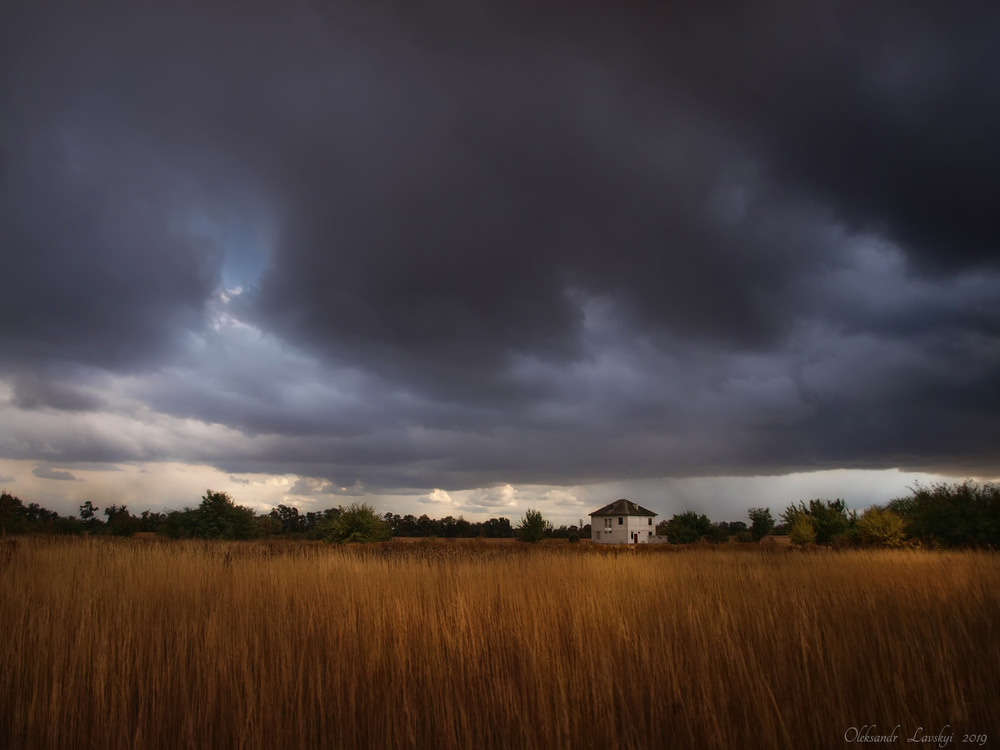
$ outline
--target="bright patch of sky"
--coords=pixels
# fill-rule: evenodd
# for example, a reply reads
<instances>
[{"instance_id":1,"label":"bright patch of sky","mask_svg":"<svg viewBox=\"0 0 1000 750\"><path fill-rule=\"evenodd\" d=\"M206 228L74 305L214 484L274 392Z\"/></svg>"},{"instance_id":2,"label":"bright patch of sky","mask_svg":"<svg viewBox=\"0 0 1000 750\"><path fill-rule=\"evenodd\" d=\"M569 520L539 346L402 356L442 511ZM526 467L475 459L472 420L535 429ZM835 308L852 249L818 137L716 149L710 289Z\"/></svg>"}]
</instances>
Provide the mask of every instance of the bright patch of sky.
<instances>
[{"instance_id":1,"label":"bright patch of sky","mask_svg":"<svg viewBox=\"0 0 1000 750\"><path fill-rule=\"evenodd\" d=\"M232 295L255 285L269 262L275 243L275 222L261 201L247 199L242 201L239 208L214 211L193 211L183 220L182 225L196 236L206 239L223 253L221 285Z\"/></svg>"},{"instance_id":2,"label":"bright patch of sky","mask_svg":"<svg viewBox=\"0 0 1000 750\"><path fill-rule=\"evenodd\" d=\"M36 502L64 514L74 514L87 499L102 507L114 503L127 505L136 515L144 510L164 511L196 506L207 489L229 492L237 502L263 514L279 504L297 507L301 512L318 511L355 502L368 502L381 513L463 517L473 521L505 516L516 524L527 509L538 509L554 525L589 523L589 513L622 496L659 513L659 521L689 510L707 514L713 521L746 521L749 507L769 507L776 519L790 505L815 498L844 499L849 508L857 510L910 494L911 487L956 479L933 474L892 470L837 470L790 474L776 477L710 477L679 479L662 478L564 487L541 485L503 485L456 491L366 493L364 486L340 487L322 479L291 474L232 473L207 465L178 462L141 462L117 464L72 465L73 482L66 481L60 464L42 465L33 460L0 460L0 473L5 489L29 502Z\"/></svg>"}]
</instances>

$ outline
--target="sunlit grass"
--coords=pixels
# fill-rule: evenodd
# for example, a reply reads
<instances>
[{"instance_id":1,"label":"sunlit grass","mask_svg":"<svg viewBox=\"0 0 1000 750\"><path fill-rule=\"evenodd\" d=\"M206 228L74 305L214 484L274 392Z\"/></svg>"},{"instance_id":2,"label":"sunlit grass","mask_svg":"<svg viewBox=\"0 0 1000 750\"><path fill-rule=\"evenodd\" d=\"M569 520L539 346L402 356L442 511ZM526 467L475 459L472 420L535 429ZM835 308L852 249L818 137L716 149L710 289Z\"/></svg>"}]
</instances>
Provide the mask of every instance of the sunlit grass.
<instances>
[{"instance_id":1,"label":"sunlit grass","mask_svg":"<svg viewBox=\"0 0 1000 750\"><path fill-rule=\"evenodd\" d=\"M839 747L847 727L868 724L994 732L1000 686L1000 564L995 554L979 552L863 551L800 553L739 548L610 552L581 545L549 546L425 543L340 548L318 545L21 538L0 548L0 746L60 748L181 747L295 748L300 747Z\"/></svg>"}]
</instances>

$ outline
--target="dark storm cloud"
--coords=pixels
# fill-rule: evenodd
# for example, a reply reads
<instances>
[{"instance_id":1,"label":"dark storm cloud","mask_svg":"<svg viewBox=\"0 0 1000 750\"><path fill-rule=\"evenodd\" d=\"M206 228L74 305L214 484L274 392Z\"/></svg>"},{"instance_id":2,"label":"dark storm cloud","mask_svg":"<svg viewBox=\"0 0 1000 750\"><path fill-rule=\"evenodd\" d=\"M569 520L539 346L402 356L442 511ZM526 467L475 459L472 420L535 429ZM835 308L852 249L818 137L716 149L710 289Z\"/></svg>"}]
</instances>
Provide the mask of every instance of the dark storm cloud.
<instances>
[{"instance_id":1,"label":"dark storm cloud","mask_svg":"<svg viewBox=\"0 0 1000 750\"><path fill-rule=\"evenodd\" d=\"M0 363L82 362L119 367L146 360L177 335L178 329L200 326L200 311L205 295L215 287L217 260L210 245L179 230L171 213L184 188L161 156L149 152L144 143L117 128L112 112L103 123L76 100L75 81L61 81L55 71L38 66L40 56L20 61L27 82L6 74L0 128L4 154L0 183L0 248L3 254L3 294L0 300ZM46 94L55 98L42 107Z\"/></svg>"},{"instance_id":2,"label":"dark storm cloud","mask_svg":"<svg viewBox=\"0 0 1000 750\"><path fill-rule=\"evenodd\" d=\"M159 187L149 187L144 170L158 167L126 162L129 156L88 152L95 144L75 145L71 134L51 134L62 145L37 144L38 133L25 134L17 154L9 158L0 186L0 244L4 253L4 291L0 321L1 359L10 362L59 360L117 366L143 360L176 335L177 328L197 326L204 296L216 285L212 250L172 229L164 205L169 199Z\"/></svg>"},{"instance_id":3,"label":"dark storm cloud","mask_svg":"<svg viewBox=\"0 0 1000 750\"><path fill-rule=\"evenodd\" d=\"M1000 96L999 56L995 42L1000 13L995 6L957 8L937 3L843 4L823 8L807 5L755 33L736 39L716 73L725 94L719 100L751 126L776 174L812 190L852 227L876 229L904 247L919 267L955 269L996 262L997 221L991 208L1000 150L995 134L1000 123L996 102ZM757 58L749 82L741 63Z\"/></svg>"},{"instance_id":4,"label":"dark storm cloud","mask_svg":"<svg viewBox=\"0 0 1000 750\"><path fill-rule=\"evenodd\" d=\"M25 373L15 377L13 381L12 404L20 408L29 410L47 408L63 411L88 411L100 409L104 404L100 397L83 389L77 384L68 382L74 375L58 374L53 378L41 372L35 372L29 375Z\"/></svg>"},{"instance_id":5,"label":"dark storm cloud","mask_svg":"<svg viewBox=\"0 0 1000 750\"><path fill-rule=\"evenodd\" d=\"M872 233L900 246L914 270L942 266L954 269L990 260L997 229L988 197L1000 159L991 130L998 55L983 28L997 29L994 16L960 23L908 4L903 28L893 25L894 12L832 7L735 16L726 24L696 12L673 19L640 9L617 18L608 10L590 10L619 32L593 36L550 19L502 16L507 26L471 29L485 41L476 47L430 33L437 46L421 48L425 31L365 72L366 96L342 89L328 105L318 104L339 137L315 146L310 180L289 185L296 207L284 228L282 259L263 280L255 300L260 321L334 357L358 358L387 375L475 402L491 392L512 399L509 367L516 356L563 362L583 357L581 297L607 297L634 332L669 347L679 337L730 347L770 350L782 344L799 316L813 312L800 280L811 273L847 264L844 247L855 233ZM984 332L997 330L989 316L968 323ZM823 318L853 315L836 307L814 311ZM847 229L835 244L826 238L831 226ZM931 317L932 311L902 310L902 314ZM924 50L941 63L928 69ZM874 315L860 325L882 325Z\"/></svg>"},{"instance_id":6,"label":"dark storm cloud","mask_svg":"<svg viewBox=\"0 0 1000 750\"><path fill-rule=\"evenodd\" d=\"M91 10L38 3L7 11L0 39L0 249L3 259L0 374L8 373L11 405L23 410L114 411L97 387L82 387L79 366L136 374L124 395L159 412L287 439L211 456L228 469L325 466L336 485L461 487L494 481L555 481L844 465L986 465L996 452L999 303L993 198L1000 161L998 12L990 6L902 3L727 4L664 10L649 4L463 3L424 8L381 2L314 6L183 4ZM79 455L115 461L113 440L95 447L73 437ZM219 301L223 279L249 276L246 288ZM245 323L256 329L238 340L231 328Z\"/></svg>"}]
</instances>

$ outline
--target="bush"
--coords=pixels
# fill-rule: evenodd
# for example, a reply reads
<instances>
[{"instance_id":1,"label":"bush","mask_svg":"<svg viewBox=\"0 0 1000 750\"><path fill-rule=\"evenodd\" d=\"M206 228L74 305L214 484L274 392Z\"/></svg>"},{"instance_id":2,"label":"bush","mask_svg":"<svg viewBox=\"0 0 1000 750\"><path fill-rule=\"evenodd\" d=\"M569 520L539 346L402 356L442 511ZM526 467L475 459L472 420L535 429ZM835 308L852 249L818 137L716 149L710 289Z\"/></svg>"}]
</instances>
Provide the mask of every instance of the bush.
<instances>
[{"instance_id":1,"label":"bush","mask_svg":"<svg viewBox=\"0 0 1000 750\"><path fill-rule=\"evenodd\" d=\"M788 507L782 516L789 529L789 536L791 536L791 528L798 516L805 516L810 520L816 543L823 544L830 544L838 537L849 532L852 526L852 518L848 516L846 504L841 498L833 501L817 499L810 500L808 507L802 502Z\"/></svg>"},{"instance_id":2,"label":"bush","mask_svg":"<svg viewBox=\"0 0 1000 750\"><path fill-rule=\"evenodd\" d=\"M344 508L340 508L338 514L331 514L323 524L323 537L325 541L336 543L349 543L356 542L361 543L386 541L392 538L392 531L390 525L377 513L373 507L365 503L355 502Z\"/></svg>"},{"instance_id":3,"label":"bush","mask_svg":"<svg viewBox=\"0 0 1000 750\"><path fill-rule=\"evenodd\" d=\"M815 543L817 536L813 520L808 514L800 513L795 515L788 528L788 535L792 543L796 545L805 545Z\"/></svg>"},{"instance_id":4,"label":"bush","mask_svg":"<svg viewBox=\"0 0 1000 750\"><path fill-rule=\"evenodd\" d=\"M857 529L862 541L869 544L892 547L900 547L904 539L904 519L894 511L873 507L865 511L858 520Z\"/></svg>"}]
</instances>

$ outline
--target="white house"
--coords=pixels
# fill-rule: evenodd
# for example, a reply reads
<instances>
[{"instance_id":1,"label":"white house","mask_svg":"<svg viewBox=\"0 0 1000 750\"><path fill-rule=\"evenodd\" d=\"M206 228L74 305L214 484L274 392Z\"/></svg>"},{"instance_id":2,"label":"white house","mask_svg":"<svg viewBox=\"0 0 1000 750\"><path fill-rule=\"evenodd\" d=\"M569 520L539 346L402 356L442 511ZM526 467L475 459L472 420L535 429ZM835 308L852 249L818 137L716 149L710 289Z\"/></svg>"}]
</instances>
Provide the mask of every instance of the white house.
<instances>
[{"instance_id":1,"label":"white house","mask_svg":"<svg viewBox=\"0 0 1000 750\"><path fill-rule=\"evenodd\" d=\"M591 518L592 541L600 543L621 544L644 543L651 542L655 534L654 519L657 514L624 498L615 501L589 514Z\"/></svg>"}]
</instances>

